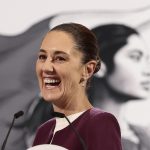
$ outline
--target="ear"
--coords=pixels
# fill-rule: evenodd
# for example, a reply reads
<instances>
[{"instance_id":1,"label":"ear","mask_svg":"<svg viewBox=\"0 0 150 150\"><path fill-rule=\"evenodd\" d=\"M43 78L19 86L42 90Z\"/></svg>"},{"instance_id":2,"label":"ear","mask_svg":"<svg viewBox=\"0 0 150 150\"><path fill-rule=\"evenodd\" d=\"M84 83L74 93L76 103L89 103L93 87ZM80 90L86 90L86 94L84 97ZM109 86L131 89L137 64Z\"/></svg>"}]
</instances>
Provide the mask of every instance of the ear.
<instances>
[{"instance_id":1,"label":"ear","mask_svg":"<svg viewBox=\"0 0 150 150\"><path fill-rule=\"evenodd\" d=\"M84 77L87 79L89 79L93 74L96 67L96 63L97 64L95 60L90 60L92 61L87 62L84 67L83 76Z\"/></svg>"},{"instance_id":2,"label":"ear","mask_svg":"<svg viewBox=\"0 0 150 150\"><path fill-rule=\"evenodd\" d=\"M103 78L106 74L107 72L107 68L104 62L102 60L101 62L101 66L100 70L94 75L100 78Z\"/></svg>"}]
</instances>

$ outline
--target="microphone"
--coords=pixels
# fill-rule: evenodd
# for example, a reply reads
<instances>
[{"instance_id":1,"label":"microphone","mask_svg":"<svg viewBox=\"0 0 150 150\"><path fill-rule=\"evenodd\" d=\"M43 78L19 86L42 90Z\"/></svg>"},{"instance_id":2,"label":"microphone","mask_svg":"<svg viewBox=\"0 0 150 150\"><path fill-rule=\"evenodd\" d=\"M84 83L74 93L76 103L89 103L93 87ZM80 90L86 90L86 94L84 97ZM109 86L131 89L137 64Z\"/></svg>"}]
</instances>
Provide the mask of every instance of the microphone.
<instances>
[{"instance_id":1,"label":"microphone","mask_svg":"<svg viewBox=\"0 0 150 150\"><path fill-rule=\"evenodd\" d=\"M16 119L24 115L24 112L22 111L20 111L14 114L14 118Z\"/></svg>"},{"instance_id":2,"label":"microphone","mask_svg":"<svg viewBox=\"0 0 150 150\"><path fill-rule=\"evenodd\" d=\"M16 119L22 116L23 116L24 112L22 111L18 111L20 112L15 113L10 127L7 134L5 139L2 145L1 150L4 150L6 145L7 140L11 130L14 124L15 120Z\"/></svg>"},{"instance_id":3,"label":"microphone","mask_svg":"<svg viewBox=\"0 0 150 150\"><path fill-rule=\"evenodd\" d=\"M83 148L83 150L87 150L87 147L83 139L80 135L79 133L74 127L66 115L62 113L58 112L52 112L52 116L54 117L65 118L68 122L72 130L75 134L79 140Z\"/></svg>"}]
</instances>

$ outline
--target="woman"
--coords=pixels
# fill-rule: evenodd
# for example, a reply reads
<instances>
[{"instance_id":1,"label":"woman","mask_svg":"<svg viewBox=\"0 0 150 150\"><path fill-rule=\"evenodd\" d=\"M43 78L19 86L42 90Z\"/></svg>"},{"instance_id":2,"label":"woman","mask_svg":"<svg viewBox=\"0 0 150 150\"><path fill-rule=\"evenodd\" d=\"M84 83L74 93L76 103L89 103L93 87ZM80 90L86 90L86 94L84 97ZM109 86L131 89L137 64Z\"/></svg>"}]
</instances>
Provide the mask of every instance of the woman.
<instances>
[{"instance_id":1,"label":"woman","mask_svg":"<svg viewBox=\"0 0 150 150\"><path fill-rule=\"evenodd\" d=\"M90 30L80 24L72 23L62 24L55 27L48 32L44 38L42 42L36 66L36 70L42 97L48 102L52 103L54 111L59 113L58 117L56 117L43 124L38 130L33 145L48 144L52 144L60 146L66 148L70 150L81 150L85 149L92 150L121 150L120 131L117 121L113 115L109 113L103 111L99 109L93 108L89 101L87 96L86 91L89 81L93 74L97 72L100 67L100 63L98 53L98 48L96 39L94 35ZM62 116L67 118L58 118ZM71 125L66 121L68 120Z\"/></svg>"},{"instance_id":2,"label":"woman","mask_svg":"<svg viewBox=\"0 0 150 150\"><path fill-rule=\"evenodd\" d=\"M133 130L133 125L132 127L126 122L122 116L122 108L127 101L131 100L135 100L148 97L149 92L150 88L148 88L148 83L150 79L150 73L148 65L148 60L149 58L147 49L144 42L137 31L130 27L120 24L107 24L94 28L93 31L98 39L98 41L100 48L100 53L102 61L102 65L101 69L94 78L92 82L90 92L90 96L93 100L93 105L104 109L109 112L113 113L118 119L120 123L123 141L123 148L126 150L135 150L139 149L139 144L141 139L137 136L137 132Z\"/></svg>"}]
</instances>

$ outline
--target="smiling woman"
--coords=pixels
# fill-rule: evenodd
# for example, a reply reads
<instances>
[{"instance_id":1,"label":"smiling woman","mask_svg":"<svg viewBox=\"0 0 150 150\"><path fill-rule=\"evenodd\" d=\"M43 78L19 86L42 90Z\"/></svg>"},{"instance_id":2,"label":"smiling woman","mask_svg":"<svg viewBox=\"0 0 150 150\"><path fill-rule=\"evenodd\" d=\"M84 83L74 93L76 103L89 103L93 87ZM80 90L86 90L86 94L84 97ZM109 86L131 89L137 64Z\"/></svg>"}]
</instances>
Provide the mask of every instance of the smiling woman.
<instances>
[{"instance_id":1,"label":"smiling woman","mask_svg":"<svg viewBox=\"0 0 150 150\"><path fill-rule=\"evenodd\" d=\"M55 114L60 114L57 116L65 118L60 118L56 117L50 120L45 123L38 129L34 142L33 146L37 145L46 144L56 145L61 146L70 150L80 150L85 149L92 150L96 149L115 150L121 150L120 130L119 125L115 117L111 114L95 108L91 105L88 99L86 92L89 81L95 72L96 73L100 68L100 59L98 53L98 48L97 41L94 34L88 29L82 25L74 23L68 23L59 25L50 30L43 39L39 53L38 59L36 65L36 70L42 97L48 102L52 103Z\"/></svg>"},{"instance_id":2,"label":"smiling woman","mask_svg":"<svg viewBox=\"0 0 150 150\"><path fill-rule=\"evenodd\" d=\"M73 99L73 93L69 93L68 91L77 91L79 87L81 88L78 83L79 81L80 76L79 72L83 71L82 70L82 66L80 62L82 55L80 52L73 50L74 43L71 37L67 34L61 31L50 31L46 36L42 43L38 61L37 62L37 72L39 76L40 87L42 92L41 92L46 101L47 100L53 101L53 102L61 98L61 102L64 103L63 98L66 101L70 100L71 96ZM69 75L74 74L73 77ZM93 64L93 66L97 63Z\"/></svg>"}]
</instances>

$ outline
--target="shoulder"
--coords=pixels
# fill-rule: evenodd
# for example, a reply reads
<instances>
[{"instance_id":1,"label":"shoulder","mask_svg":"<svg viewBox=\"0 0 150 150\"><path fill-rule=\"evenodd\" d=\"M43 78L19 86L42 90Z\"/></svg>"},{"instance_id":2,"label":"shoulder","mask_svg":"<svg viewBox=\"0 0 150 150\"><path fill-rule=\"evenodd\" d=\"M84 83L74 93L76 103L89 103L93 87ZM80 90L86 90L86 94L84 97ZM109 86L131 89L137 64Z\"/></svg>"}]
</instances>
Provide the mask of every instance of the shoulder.
<instances>
[{"instance_id":1,"label":"shoulder","mask_svg":"<svg viewBox=\"0 0 150 150\"><path fill-rule=\"evenodd\" d=\"M55 125L55 119L51 119L49 120L43 124L37 129L35 138L33 144L33 146L41 144L47 143L47 141L49 138L49 136L53 129Z\"/></svg>"},{"instance_id":2,"label":"shoulder","mask_svg":"<svg viewBox=\"0 0 150 150\"><path fill-rule=\"evenodd\" d=\"M119 133L121 135L120 131L120 127L118 122L115 116L112 114L108 112L106 112L100 109L96 108L92 108L90 111L90 126L94 128L97 127L101 128L102 129L107 129L105 128L110 129L116 129Z\"/></svg>"},{"instance_id":3,"label":"shoulder","mask_svg":"<svg viewBox=\"0 0 150 150\"><path fill-rule=\"evenodd\" d=\"M104 113L106 112L98 108L93 107L93 109L92 107L89 111L91 117L93 117Z\"/></svg>"},{"instance_id":4,"label":"shoulder","mask_svg":"<svg viewBox=\"0 0 150 150\"><path fill-rule=\"evenodd\" d=\"M117 122L117 121L116 117L112 114L108 112L102 110L98 108L92 108L90 111L90 119L94 120L93 121L98 119L99 120L110 120L116 122Z\"/></svg>"},{"instance_id":5,"label":"shoulder","mask_svg":"<svg viewBox=\"0 0 150 150\"><path fill-rule=\"evenodd\" d=\"M52 128L52 127L55 123L55 119L51 119L47 121L38 127L40 128L37 129L37 133L38 132L42 130L43 133L46 129L47 132L47 130Z\"/></svg>"},{"instance_id":6,"label":"shoulder","mask_svg":"<svg viewBox=\"0 0 150 150\"><path fill-rule=\"evenodd\" d=\"M89 149L97 149L114 150L121 150L121 137L120 128L117 120L113 114L106 112L102 110L96 108L92 108L89 112L89 116L90 116L88 124L88 137Z\"/></svg>"}]
</instances>

